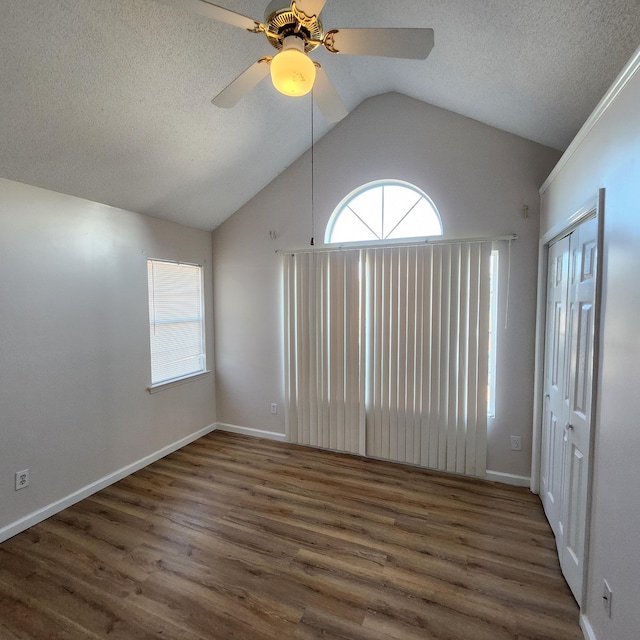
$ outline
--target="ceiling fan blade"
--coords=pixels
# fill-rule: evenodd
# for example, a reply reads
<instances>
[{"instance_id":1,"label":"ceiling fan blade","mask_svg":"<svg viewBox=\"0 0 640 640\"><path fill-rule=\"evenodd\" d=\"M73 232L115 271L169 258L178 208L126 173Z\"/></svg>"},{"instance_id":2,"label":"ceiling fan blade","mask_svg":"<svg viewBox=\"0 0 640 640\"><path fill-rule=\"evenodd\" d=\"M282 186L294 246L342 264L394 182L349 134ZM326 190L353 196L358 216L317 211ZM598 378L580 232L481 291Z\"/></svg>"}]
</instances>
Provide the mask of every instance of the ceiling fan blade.
<instances>
[{"instance_id":1,"label":"ceiling fan blade","mask_svg":"<svg viewBox=\"0 0 640 640\"><path fill-rule=\"evenodd\" d=\"M434 46L434 29L424 28L348 28L328 31L325 37L325 46L330 52L357 55L381 56L386 57L412 59L426 59Z\"/></svg>"},{"instance_id":2,"label":"ceiling fan blade","mask_svg":"<svg viewBox=\"0 0 640 640\"><path fill-rule=\"evenodd\" d=\"M216 96L212 101L213 105L223 108L231 108L262 80L269 74L269 64L272 58L266 57L255 62Z\"/></svg>"},{"instance_id":3,"label":"ceiling fan blade","mask_svg":"<svg viewBox=\"0 0 640 640\"><path fill-rule=\"evenodd\" d=\"M167 5L182 9L189 12L199 14L215 20L254 32L259 32L261 29L261 23L253 19L212 3L207 0L156 0Z\"/></svg>"},{"instance_id":4,"label":"ceiling fan blade","mask_svg":"<svg viewBox=\"0 0 640 640\"><path fill-rule=\"evenodd\" d=\"M291 9L299 20L303 23L317 17L324 6L327 0L292 0L291 5Z\"/></svg>"},{"instance_id":5,"label":"ceiling fan blade","mask_svg":"<svg viewBox=\"0 0 640 640\"><path fill-rule=\"evenodd\" d=\"M316 72L316 77L313 89L313 98L328 123L333 124L338 122L348 115L347 109L329 78L322 67L317 67Z\"/></svg>"}]
</instances>

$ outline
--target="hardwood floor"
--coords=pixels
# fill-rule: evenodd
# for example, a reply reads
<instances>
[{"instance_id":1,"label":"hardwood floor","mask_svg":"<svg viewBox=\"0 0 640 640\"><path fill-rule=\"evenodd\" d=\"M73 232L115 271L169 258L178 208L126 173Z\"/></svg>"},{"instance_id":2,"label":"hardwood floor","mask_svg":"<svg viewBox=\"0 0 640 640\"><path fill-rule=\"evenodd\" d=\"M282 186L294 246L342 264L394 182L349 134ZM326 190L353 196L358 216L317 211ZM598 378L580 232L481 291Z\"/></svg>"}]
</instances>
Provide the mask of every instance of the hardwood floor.
<instances>
[{"instance_id":1,"label":"hardwood floor","mask_svg":"<svg viewBox=\"0 0 640 640\"><path fill-rule=\"evenodd\" d=\"M0 545L0 639L70 640L104 638L206 640L238 639L369 640L582 640L577 608L559 569L554 541L537 497L526 490L381 462L219 432L215 432Z\"/></svg>"}]
</instances>

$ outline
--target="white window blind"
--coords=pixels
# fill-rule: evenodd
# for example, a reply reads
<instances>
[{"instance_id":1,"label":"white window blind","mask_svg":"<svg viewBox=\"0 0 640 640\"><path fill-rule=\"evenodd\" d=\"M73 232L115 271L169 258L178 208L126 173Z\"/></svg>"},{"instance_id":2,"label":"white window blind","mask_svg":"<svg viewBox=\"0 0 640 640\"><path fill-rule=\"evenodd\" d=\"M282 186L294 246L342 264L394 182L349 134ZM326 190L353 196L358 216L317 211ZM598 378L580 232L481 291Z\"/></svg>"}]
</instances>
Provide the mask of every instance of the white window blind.
<instances>
[{"instance_id":1,"label":"white window blind","mask_svg":"<svg viewBox=\"0 0 640 640\"><path fill-rule=\"evenodd\" d=\"M488 362L490 242L436 245L421 247L367 249L365 254L367 291L365 316L368 327L367 354L366 438L368 455L469 475L482 476L486 470L487 382Z\"/></svg>"},{"instance_id":2,"label":"white window blind","mask_svg":"<svg viewBox=\"0 0 640 640\"><path fill-rule=\"evenodd\" d=\"M150 325L151 373L152 385L158 385L205 371L204 327L202 281L202 267L196 265L184 264L155 260L148 260L149 321Z\"/></svg>"},{"instance_id":3,"label":"white window blind","mask_svg":"<svg viewBox=\"0 0 640 640\"><path fill-rule=\"evenodd\" d=\"M285 276L288 413L289 437L294 442L354 452L438 469L482 477L486 469L487 386L489 321L489 270L491 243L483 242L370 249L286 256Z\"/></svg>"},{"instance_id":4,"label":"white window blind","mask_svg":"<svg viewBox=\"0 0 640 640\"><path fill-rule=\"evenodd\" d=\"M360 435L364 414L361 399L364 393L363 361L361 351L364 341L360 319L363 292L360 286L360 251L336 253L285 255L285 317L288 346L285 365L287 382L287 429L291 442L356 453L361 450Z\"/></svg>"}]
</instances>

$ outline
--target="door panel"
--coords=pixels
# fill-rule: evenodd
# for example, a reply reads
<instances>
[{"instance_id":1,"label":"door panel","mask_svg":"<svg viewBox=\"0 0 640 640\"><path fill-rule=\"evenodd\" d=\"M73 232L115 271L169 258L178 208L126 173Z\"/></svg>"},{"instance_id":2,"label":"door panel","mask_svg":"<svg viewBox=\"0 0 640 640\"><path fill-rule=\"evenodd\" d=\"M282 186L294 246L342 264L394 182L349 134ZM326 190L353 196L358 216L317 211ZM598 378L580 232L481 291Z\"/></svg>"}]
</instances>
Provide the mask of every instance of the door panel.
<instances>
[{"instance_id":1,"label":"door panel","mask_svg":"<svg viewBox=\"0 0 640 640\"><path fill-rule=\"evenodd\" d=\"M578 568L582 566L585 532L581 506L586 500L584 477L586 470L586 460L584 454L567 439L568 460L567 467L566 523L564 539L565 545L563 551L562 564L565 571L576 573L573 567ZM578 583L581 583L578 575L570 577L573 579L578 578ZM571 578L567 576L568 583Z\"/></svg>"}]
</instances>

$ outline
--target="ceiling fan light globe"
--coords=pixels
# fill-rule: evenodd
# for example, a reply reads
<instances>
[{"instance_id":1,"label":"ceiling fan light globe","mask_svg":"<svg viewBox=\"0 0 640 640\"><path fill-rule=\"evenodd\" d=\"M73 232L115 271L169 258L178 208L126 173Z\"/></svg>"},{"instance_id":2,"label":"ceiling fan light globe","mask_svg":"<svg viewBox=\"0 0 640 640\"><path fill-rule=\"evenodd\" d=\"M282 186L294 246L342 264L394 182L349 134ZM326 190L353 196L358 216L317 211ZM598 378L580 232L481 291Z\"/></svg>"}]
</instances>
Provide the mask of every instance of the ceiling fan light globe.
<instances>
[{"instance_id":1,"label":"ceiling fan light globe","mask_svg":"<svg viewBox=\"0 0 640 640\"><path fill-rule=\"evenodd\" d=\"M304 52L295 47L282 49L273 59L270 64L271 79L275 88L284 95L296 97L308 94L313 87L316 75L316 68L313 62Z\"/></svg>"}]
</instances>

